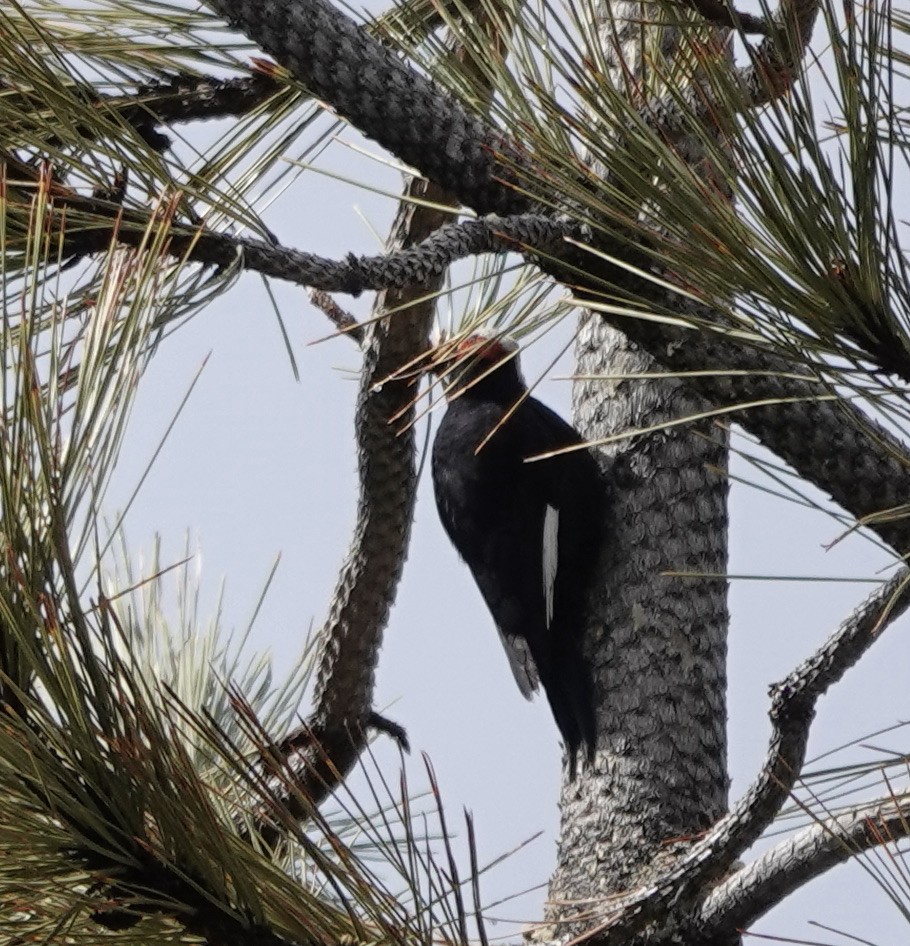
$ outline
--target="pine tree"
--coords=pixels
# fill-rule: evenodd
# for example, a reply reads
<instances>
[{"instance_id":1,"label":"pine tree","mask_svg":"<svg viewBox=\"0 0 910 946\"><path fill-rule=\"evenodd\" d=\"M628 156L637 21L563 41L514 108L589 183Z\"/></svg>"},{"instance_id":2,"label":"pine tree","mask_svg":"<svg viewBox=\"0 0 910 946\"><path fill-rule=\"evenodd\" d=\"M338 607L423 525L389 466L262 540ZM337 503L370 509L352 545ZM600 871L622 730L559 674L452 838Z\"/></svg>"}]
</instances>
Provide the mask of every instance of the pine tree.
<instances>
[{"instance_id":1,"label":"pine tree","mask_svg":"<svg viewBox=\"0 0 910 946\"><path fill-rule=\"evenodd\" d=\"M743 867L738 858L773 824L801 776L816 700L854 665L910 603L904 566L910 457L901 440L910 370L909 299L895 181L906 169L907 135L898 95L906 73L908 17L886 4L844 9L826 0L789 0L756 16L710 0L546 6L405 3L367 24L320 0L124 4L102 0L80 5L31 0L0 12L4 74L0 77L4 396L0 477L5 567L1 569L0 927L4 940L259 943L468 941L479 918L476 860L463 891L448 841L430 858L405 790L383 792L391 813L325 814L375 731L407 744L405 732L375 709L374 670L408 549L417 485L418 380L426 371L431 322L461 260L478 258L478 294L452 331L460 338L485 323L527 338L564 317L576 318L575 424L597 449L607 499L604 546L586 624L586 652L596 674L597 759L562 785L560 850L541 941L584 935L601 942L726 944L787 894L839 862L907 836L907 794L886 779L881 798L832 813L820 803L807 827ZM140 575L104 505L137 387L159 344L245 272L302 287L362 358L355 422L360 493L354 535L324 624L287 682L277 687L266 663L245 664L195 612L185 584L179 626L169 625L159 567ZM893 553L895 569L815 653L772 690L769 757L747 792L730 807L726 755L727 495L731 424L738 426L840 506L845 530L863 529ZM412 170L384 253L333 260L278 243L259 208L302 172L336 122L344 120ZM228 129L200 158L176 136L218 117ZM404 894L375 873L356 847L360 831L403 882ZM336 297L374 291L373 318L357 322ZM811 75L811 50L825 51L827 117ZM303 727L294 722L305 693L313 707ZM857 772L849 767L832 776L842 788ZM449 829L436 782L440 833Z\"/></svg>"}]
</instances>

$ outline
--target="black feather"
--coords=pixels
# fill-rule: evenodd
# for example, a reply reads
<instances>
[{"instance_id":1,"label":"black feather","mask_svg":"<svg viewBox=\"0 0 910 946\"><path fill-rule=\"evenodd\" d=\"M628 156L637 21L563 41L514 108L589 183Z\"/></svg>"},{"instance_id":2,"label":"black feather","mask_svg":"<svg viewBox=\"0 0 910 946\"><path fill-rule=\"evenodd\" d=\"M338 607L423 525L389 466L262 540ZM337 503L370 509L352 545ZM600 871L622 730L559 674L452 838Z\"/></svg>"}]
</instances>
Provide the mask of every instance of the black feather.
<instances>
[{"instance_id":1,"label":"black feather","mask_svg":"<svg viewBox=\"0 0 910 946\"><path fill-rule=\"evenodd\" d=\"M458 378L460 394L450 402L433 445L432 472L439 515L448 535L470 569L504 641L517 682L527 696L540 680L568 752L570 775L574 777L577 752L583 748L590 759L595 746L595 721L591 676L581 648L586 593L600 547L602 487L596 462L586 448L529 463L528 458L584 443L576 431L549 408L528 395L514 358L490 370L491 361L480 358ZM543 568L544 524L548 505L558 512L557 567L552 600L552 617L548 623Z\"/></svg>"}]
</instances>

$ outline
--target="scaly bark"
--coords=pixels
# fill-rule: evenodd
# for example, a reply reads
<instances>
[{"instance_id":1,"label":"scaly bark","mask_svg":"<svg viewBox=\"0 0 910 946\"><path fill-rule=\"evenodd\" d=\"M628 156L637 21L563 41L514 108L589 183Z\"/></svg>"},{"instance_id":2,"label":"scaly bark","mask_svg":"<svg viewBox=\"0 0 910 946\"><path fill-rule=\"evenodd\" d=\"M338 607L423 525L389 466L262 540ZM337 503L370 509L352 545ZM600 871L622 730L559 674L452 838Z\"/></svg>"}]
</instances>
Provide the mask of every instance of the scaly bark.
<instances>
[{"instance_id":1,"label":"scaly bark","mask_svg":"<svg viewBox=\"0 0 910 946\"><path fill-rule=\"evenodd\" d=\"M598 737L596 763L575 782L564 781L557 867L551 879L549 920L570 920L574 930L596 928L604 910L597 902L652 878L668 865L688 840L711 826L726 811L728 779L726 763L726 689L727 581L727 490L728 432L717 422L705 419L617 441L606 450L611 499L600 580L592 597L587 641L595 673ZM574 421L584 437L595 441L628 431L652 429L707 410L711 407L693 389L670 377L607 382L596 376L624 376L655 372L652 356L593 313L586 318L578 342ZM615 1L598 9L598 32L613 85L638 99L661 93L651 69L659 73L686 50L687 39L678 27L666 24L657 5ZM678 139L675 149L706 175L712 171L698 142ZM703 574L707 577L673 577L672 572Z\"/></svg>"},{"instance_id":2,"label":"scaly bark","mask_svg":"<svg viewBox=\"0 0 910 946\"><path fill-rule=\"evenodd\" d=\"M592 599L587 645L594 668L598 725L598 749L595 765L563 785L558 863L550 885L550 920L574 918L586 926L597 925L597 900L631 886L659 866L656 857L668 840L692 835L709 827L725 810L727 789L725 724L726 582L723 578L672 577L664 572L681 571L723 575L726 570L726 430L712 422L699 422L621 441L605 452L611 491L607 536L599 580ZM675 419L704 409L704 403L679 382L583 380L575 386L575 423L583 436L594 439ZM654 365L645 353L597 317L587 316L579 336L577 371L584 375L615 375L650 370Z\"/></svg>"},{"instance_id":3,"label":"scaly bark","mask_svg":"<svg viewBox=\"0 0 910 946\"><path fill-rule=\"evenodd\" d=\"M424 287L378 294L373 311L380 316L366 328L364 361L355 415L355 426L360 487L355 527L349 551L339 573L328 617L320 635L313 713L305 730L284 742L295 749L284 758L308 804L317 804L346 775L366 744L366 728L370 723L378 652L407 554L416 496L416 455L413 419L416 386L404 379L388 379L425 349L435 304ZM440 205L447 200L441 189L418 178L409 181L390 238L390 248L417 242L444 223L446 210L408 202L411 197ZM307 814L293 790L283 800L295 817ZM267 824L261 827L266 837L271 835Z\"/></svg>"}]
</instances>

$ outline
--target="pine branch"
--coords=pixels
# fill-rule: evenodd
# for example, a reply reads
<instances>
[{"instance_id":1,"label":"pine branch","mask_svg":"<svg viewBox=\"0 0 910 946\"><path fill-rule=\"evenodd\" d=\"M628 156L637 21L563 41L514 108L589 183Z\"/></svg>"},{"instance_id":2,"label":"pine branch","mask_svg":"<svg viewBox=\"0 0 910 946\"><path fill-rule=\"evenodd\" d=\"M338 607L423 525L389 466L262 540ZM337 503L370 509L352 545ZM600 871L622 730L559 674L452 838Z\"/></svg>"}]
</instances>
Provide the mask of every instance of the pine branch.
<instances>
[{"instance_id":1,"label":"pine branch","mask_svg":"<svg viewBox=\"0 0 910 946\"><path fill-rule=\"evenodd\" d=\"M611 903L612 917L591 935L605 934L610 946L627 941L651 921L669 917L676 908L691 909L691 902L711 881L724 874L734 862L765 830L789 795L801 771L817 700L853 667L890 624L910 607L910 570L904 568L869 597L812 656L797 667L785 680L771 688L772 707L770 713L773 730L766 762L750 788L729 813L687 850L671 869L656 878L648 887ZM713 922L721 929L732 929L717 916Z\"/></svg>"},{"instance_id":2,"label":"pine branch","mask_svg":"<svg viewBox=\"0 0 910 946\"><path fill-rule=\"evenodd\" d=\"M807 374L806 367L762 348L745 346L709 332L693 338L693 331L639 321L627 320L623 324L629 335L673 372L707 372L687 380L712 404L730 408L730 415L764 445L832 499L901 556L910 551L910 518L904 511L910 491L910 452L900 440L850 402L836 397L820 380ZM710 324L712 311L687 305L682 312L702 324ZM737 410L743 403L751 406Z\"/></svg>"},{"instance_id":3,"label":"pine branch","mask_svg":"<svg viewBox=\"0 0 910 946\"><path fill-rule=\"evenodd\" d=\"M651 320L622 319L622 329L671 371L701 372L689 381L712 405L729 408L739 422L769 448L879 536L900 555L910 550L910 517L881 515L884 511L901 509L910 495L910 455L903 444L849 403L824 400L827 391L801 367L772 352L728 340L721 332L699 331ZM172 254L223 267L238 263L263 274L331 290L355 292L376 285L400 287L438 276L451 261L474 252L515 248L515 242L541 245L553 255L538 260L541 266L578 285L585 279L594 294L601 288L598 272L582 273L580 264L568 265L557 258L553 241L573 226L546 216L529 215L450 224L428 234L426 244L392 255L334 261L261 241L203 230L173 229L168 250ZM82 254L107 247L114 227L123 243L139 243L149 215L81 195L57 185L54 205L66 210L65 250ZM717 320L714 312L681 299L661 285L639 279L636 291L660 310L675 311L695 325L710 326ZM112 231L101 228L74 230L77 214L110 218ZM18 175L36 172L18 162L12 164ZM600 261L584 253L590 272ZM753 404L747 411L735 411L740 404ZM806 374L806 381L793 380L794 374ZM607 281L615 274L611 270L602 274Z\"/></svg>"},{"instance_id":4,"label":"pine branch","mask_svg":"<svg viewBox=\"0 0 910 946\"><path fill-rule=\"evenodd\" d=\"M142 84L132 94L118 95L99 93L91 85L79 86L72 90L76 96L99 111L113 113L130 126L154 151L163 152L170 146L170 138L158 130L158 126L241 116L258 107L285 87L266 71L254 75L223 79L207 76L164 76L158 81ZM0 92L7 100L7 107L26 113L31 109L40 109L43 103L36 93L17 89L0 80ZM74 130L87 141L97 140L98 128L80 122ZM60 145L60 139L50 138L47 146Z\"/></svg>"},{"instance_id":5,"label":"pine branch","mask_svg":"<svg viewBox=\"0 0 910 946\"><path fill-rule=\"evenodd\" d=\"M533 172L523 148L477 116L408 65L327 0L274 0L266 5L255 0L210 0L209 6L276 58L318 98L329 102L339 114L365 134L480 213L514 214L531 210L531 200L522 190L533 189L541 178ZM784 93L804 53L818 9L818 0L784 0L773 21L773 34L762 43L752 67L740 76L741 86L748 91L739 104L740 109L752 108ZM693 116L712 125L718 102L699 82L685 95L670 94L650 105L641 115L647 125L671 136L676 128L691 127Z\"/></svg>"},{"instance_id":6,"label":"pine branch","mask_svg":"<svg viewBox=\"0 0 910 946\"><path fill-rule=\"evenodd\" d=\"M688 380L711 405L729 408L733 416L758 439L882 539L900 555L910 549L910 518L902 515L882 516L883 511L902 509L910 493L910 455L904 445L850 403L826 400L827 390L801 366L767 350L728 340L721 332L700 331L649 320L622 320L623 330L672 371L700 373ZM533 215L450 224L430 233L425 244L392 255L335 261L257 240L203 230L173 229L168 252L225 268L237 263L263 274L337 291L355 291L377 285L400 286L437 277L452 260L483 250L514 249L516 240L527 245L537 241L554 254L539 261L546 269L559 269L565 279L597 281L597 274L586 276L556 259L552 241L572 226L550 218ZM54 204L67 210L64 248L82 253L108 246L111 232L103 230L73 230L76 220L72 211L107 215L123 243L139 243L148 215L81 196L58 186ZM661 310L675 311L695 325L709 326L716 320L713 311L684 301L661 286L641 280L637 290ZM736 411L741 404L753 405L746 410ZM794 380L793 375L805 375L806 381Z\"/></svg>"},{"instance_id":7,"label":"pine branch","mask_svg":"<svg viewBox=\"0 0 910 946\"><path fill-rule=\"evenodd\" d=\"M852 808L833 817L821 820L777 845L715 887L700 906L696 924L697 935L710 943L714 936L724 931L746 928L800 887L834 867L866 851L910 836L910 798L905 794Z\"/></svg>"},{"instance_id":8,"label":"pine branch","mask_svg":"<svg viewBox=\"0 0 910 946\"><path fill-rule=\"evenodd\" d=\"M507 217L493 216L447 224L450 215L433 215L436 227L421 227L421 239L376 256L349 255L343 260L333 260L268 242L174 223L166 252L199 264L228 268L239 263L245 269L324 292L341 292L357 296L365 290L404 290L438 281L452 263L481 253L518 251L555 255L562 249L566 237L583 239L587 228L569 219L543 213L528 213ZM120 205L125 188L112 186L109 194L86 197L70 188L51 182L52 205L49 226L59 235L62 255L72 262L107 249L113 237L127 245L140 245L153 213ZM0 150L0 172L14 190L39 187L46 172Z\"/></svg>"},{"instance_id":9,"label":"pine branch","mask_svg":"<svg viewBox=\"0 0 910 946\"><path fill-rule=\"evenodd\" d=\"M157 123L166 125L244 116L287 88L268 70L269 64L264 62L259 66L260 71L252 75L223 79L210 76L165 76L158 80L141 86L133 96L102 96L100 104L117 111L129 123L151 117Z\"/></svg>"},{"instance_id":10,"label":"pine branch","mask_svg":"<svg viewBox=\"0 0 910 946\"><path fill-rule=\"evenodd\" d=\"M504 206L523 212L530 204L498 182L510 176L500 157L513 154L480 120L466 115L463 109L370 40L352 22L320 0L277 0L265 7L257 3L220 0L211 4L270 50L319 95L328 99L353 123L436 180L443 181L461 199L482 211ZM622 329L672 371L755 371L754 379L702 375L691 381L708 401L718 407L769 401L769 408L754 408L736 418L757 438L861 521L885 510L901 508L910 494L910 457L903 445L852 407L817 402L817 386L768 377L767 372L791 375L801 368L771 353L745 349L711 333L694 333L646 320L622 319ZM818 7L813 0L786 0L778 13L783 35L800 40L780 50L772 43L763 45L769 68L789 71L807 42ZM900 554L910 549L910 528L905 519L869 520L869 526ZM662 309L680 310L684 304L643 280L635 288L647 300L655 300ZM596 272L586 281L578 266L568 276L564 263L543 261L543 267L557 277L601 288ZM700 309L696 321L708 326L716 322L715 313ZM653 121L660 127L670 120L670 113L659 108ZM755 63L755 77L766 67L761 59ZM628 245L618 254L627 260L633 247ZM346 77L339 87L334 78L340 71ZM398 123L400 114L409 114L413 120Z\"/></svg>"},{"instance_id":11,"label":"pine branch","mask_svg":"<svg viewBox=\"0 0 910 946\"><path fill-rule=\"evenodd\" d=\"M769 402L768 408L754 407L737 418L766 445L861 521L887 510L901 508L910 494L910 459L905 448L888 433L867 420L856 408L817 401L818 385L784 380L783 376L793 374L795 366L784 359L762 351L745 349L719 336L703 333L696 338L691 332L649 322L624 319L623 329L671 370L687 371L717 368L717 376L702 375L691 382L712 404L734 408L736 404ZM267 273L298 278L301 272L301 260L291 252L251 240L245 244L220 235L201 234L199 255L219 265L230 265L242 246L245 265ZM905 516L870 521L870 527L900 554L910 549L910 529ZM659 305L671 309L680 305L645 283L643 291ZM189 251L190 237L178 237L172 245L177 252ZM695 320L711 325L715 314L705 310L694 313ZM723 373L730 369L755 373L751 379L734 378ZM799 2L792 8L794 17L808 16L808 5ZM318 266L325 262L331 275L332 262L305 258ZM351 286L361 285L347 272L340 281L351 279ZM78 238L91 244L91 233ZM834 457L829 464L819 458ZM559 267L545 263L548 269Z\"/></svg>"},{"instance_id":12,"label":"pine branch","mask_svg":"<svg viewBox=\"0 0 910 946\"><path fill-rule=\"evenodd\" d=\"M165 916L189 935L213 946L230 942L239 946L298 946L297 941L278 935L235 904L226 901L222 890L215 889L190 866L165 853L160 836L125 830L117 801L110 801L54 750L53 743L33 717L31 703L22 715L6 719L5 726L31 734L22 740L26 747L30 738L44 743L45 764L48 756L55 761L53 790L24 770L18 788L38 809L46 811L51 822L60 823L75 842L60 852L72 871L88 871L93 881L87 892L87 903L95 907L89 918L100 926L112 931L132 930L145 916ZM225 834L222 840L234 842Z\"/></svg>"},{"instance_id":13,"label":"pine branch","mask_svg":"<svg viewBox=\"0 0 910 946\"><path fill-rule=\"evenodd\" d=\"M373 711L374 674L382 637L406 559L417 489L415 425L417 390L408 370L424 354L435 309L435 290L441 288L445 273L442 268L422 287L409 286L380 293L373 304L373 317L364 330L365 361L355 418L360 486L357 518L351 548L341 569L327 620L321 632L314 709L310 721L299 733L316 737L303 743L303 751L283 754L285 778L278 780L277 793L286 811L293 816L306 816L305 808L319 803L346 775L365 746L367 727L389 734L407 752L409 748L405 731ZM410 178L388 241L392 250L418 244L439 233L455 200L434 183ZM258 819L257 829L267 840L273 832L267 817ZM451 55L463 61L465 49L450 37ZM480 83L488 102L492 92L488 83ZM300 795L308 800L300 806Z\"/></svg>"},{"instance_id":14,"label":"pine branch","mask_svg":"<svg viewBox=\"0 0 910 946\"><path fill-rule=\"evenodd\" d=\"M255 41L304 84L313 95L330 103L340 116L449 193L483 213L524 213L530 200L516 189L517 180L509 164L520 166L525 162L521 152L488 124L397 57L350 18L323 0L214 0L208 5Z\"/></svg>"},{"instance_id":15,"label":"pine branch","mask_svg":"<svg viewBox=\"0 0 910 946\"><path fill-rule=\"evenodd\" d=\"M244 269L317 290L358 295L367 290L397 290L427 286L440 278L454 262L484 253L518 251L554 254L567 236L579 238L585 229L574 222L537 214L523 214L510 217L495 216L446 224L447 215L417 244L377 256L348 255L344 260L334 260L268 242L197 228L175 225L171 233L168 253L197 263L227 268L239 263ZM116 230L117 240L128 245L138 245L151 215L121 208L113 202L74 195L57 199L53 207L61 212L71 209L110 219L110 227L78 228L77 219L69 213L62 241L63 254L73 261L107 247ZM58 224L62 231L63 220L58 218Z\"/></svg>"},{"instance_id":16,"label":"pine branch","mask_svg":"<svg viewBox=\"0 0 910 946\"><path fill-rule=\"evenodd\" d=\"M423 354L436 302L431 290L425 285L381 294L375 302L373 319L365 329L366 352L355 419L360 483L357 518L351 548L341 569L328 618L321 632L314 710L308 723L285 741L289 750L282 752L285 772L280 783L272 783L283 804L295 818L306 815L297 798L300 791L311 805L317 804L343 779L365 746L369 727L376 723L372 705L375 667L382 637L406 557L416 497L416 447L413 421L417 390L412 380L392 377ZM405 246L437 231L449 214L441 207L447 196L422 180L412 180L407 186L388 244ZM273 834L266 818L259 826L266 840ZM438 286L443 276L441 272L431 280ZM382 317L392 310L395 318Z\"/></svg>"}]
</instances>

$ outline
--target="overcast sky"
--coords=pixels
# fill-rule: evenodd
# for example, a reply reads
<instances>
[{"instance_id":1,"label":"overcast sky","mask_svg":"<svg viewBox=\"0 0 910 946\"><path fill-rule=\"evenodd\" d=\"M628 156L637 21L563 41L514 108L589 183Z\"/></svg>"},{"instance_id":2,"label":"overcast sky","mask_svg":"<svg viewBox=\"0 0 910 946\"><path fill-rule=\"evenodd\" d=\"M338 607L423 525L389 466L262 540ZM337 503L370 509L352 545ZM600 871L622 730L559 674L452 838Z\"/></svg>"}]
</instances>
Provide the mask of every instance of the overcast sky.
<instances>
[{"instance_id":1,"label":"overcast sky","mask_svg":"<svg viewBox=\"0 0 910 946\"><path fill-rule=\"evenodd\" d=\"M276 286L302 376L296 383L262 281L252 274L162 345L141 386L109 507L124 503L202 361L211 354L194 393L125 523L132 548L149 548L156 532L163 536L167 561L181 558L187 529L201 557L204 598L213 603L222 577L227 579L225 625L245 626L276 553L281 566L257 623L252 646L270 650L280 671L298 654L309 626L323 621L336 574L350 540L357 494L352 418L360 356L347 338L311 345L331 328L301 290ZM557 733L544 699L528 705L516 689L496 634L468 571L447 542L437 518L428 474L422 477L410 555L379 663L377 707L407 728L414 751L408 763L413 785L423 784L421 752L431 756L460 848L466 849L459 814L463 805L474 811L482 860L493 859L542 829L545 835L484 878L482 890L488 903L545 883L554 864L560 765ZM768 688L815 648L871 589L868 585L827 582L734 580L731 585L729 720L731 801L743 791L766 753ZM873 577L889 558L859 535L823 550L842 530L832 519L733 482L730 572L735 575ZM904 617L820 705L809 754L817 754L906 718L910 628ZM392 215L392 202L310 172L265 217L285 244L329 256L376 251L374 239L358 210L384 235ZM860 866L836 869L759 922L754 931L824 942L845 941L806 925L813 919L881 945L906 941L907 923ZM396 175L338 146L323 162L396 189ZM570 382L551 379L571 372L571 361L564 359L536 393L564 416L569 416ZM525 376L536 378L572 331L569 323L525 355ZM524 922L540 918L544 888L490 911L493 915ZM397 782L398 752L380 739L375 755L392 783ZM734 456L732 475L756 481L756 469ZM906 734L870 740L875 746L906 747ZM368 313L370 300L338 299L359 315ZM515 926L499 925L490 934L514 934Z\"/></svg>"}]
</instances>

